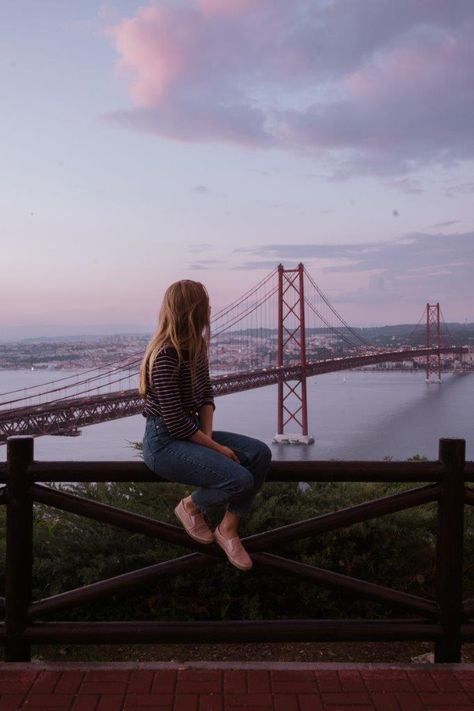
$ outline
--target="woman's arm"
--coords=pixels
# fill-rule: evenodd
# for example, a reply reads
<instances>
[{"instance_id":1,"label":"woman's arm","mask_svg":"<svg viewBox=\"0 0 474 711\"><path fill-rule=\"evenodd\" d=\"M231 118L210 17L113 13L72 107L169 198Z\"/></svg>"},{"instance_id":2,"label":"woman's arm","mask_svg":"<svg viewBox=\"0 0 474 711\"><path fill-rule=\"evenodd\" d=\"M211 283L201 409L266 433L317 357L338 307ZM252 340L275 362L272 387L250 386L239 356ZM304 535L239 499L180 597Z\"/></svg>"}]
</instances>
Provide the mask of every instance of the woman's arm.
<instances>
[{"instance_id":1,"label":"woman's arm","mask_svg":"<svg viewBox=\"0 0 474 711\"><path fill-rule=\"evenodd\" d=\"M209 437L212 438L213 421L213 417L214 407L211 403L207 403L200 407L198 414L201 426L201 430Z\"/></svg>"},{"instance_id":2,"label":"woman's arm","mask_svg":"<svg viewBox=\"0 0 474 711\"><path fill-rule=\"evenodd\" d=\"M198 424L183 410L179 386L179 370L178 357L174 349L164 349L156 357L152 370L152 383L153 389L157 396L162 416L169 434L174 438L181 439L187 439L198 430Z\"/></svg>"},{"instance_id":3,"label":"woman's arm","mask_svg":"<svg viewBox=\"0 0 474 711\"><path fill-rule=\"evenodd\" d=\"M189 437L190 441L191 441L200 445L208 447L239 463L240 461L235 453L231 448L221 445L206 434L199 428L194 434Z\"/></svg>"},{"instance_id":4,"label":"woman's arm","mask_svg":"<svg viewBox=\"0 0 474 711\"><path fill-rule=\"evenodd\" d=\"M203 395L202 403L203 405L208 404L212 406L213 410L215 409L214 398L214 393L210 377L209 368L209 361L207 355L205 358L205 365L206 369L205 374L205 379Z\"/></svg>"}]
</instances>

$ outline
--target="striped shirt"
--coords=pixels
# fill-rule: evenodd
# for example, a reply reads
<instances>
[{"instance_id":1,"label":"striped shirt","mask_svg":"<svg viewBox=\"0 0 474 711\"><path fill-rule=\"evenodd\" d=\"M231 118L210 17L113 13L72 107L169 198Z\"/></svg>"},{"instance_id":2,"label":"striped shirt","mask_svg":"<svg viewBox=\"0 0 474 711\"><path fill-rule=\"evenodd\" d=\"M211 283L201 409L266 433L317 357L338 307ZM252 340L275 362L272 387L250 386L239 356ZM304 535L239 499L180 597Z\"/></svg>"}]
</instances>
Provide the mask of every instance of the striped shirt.
<instances>
[{"instance_id":1,"label":"striped shirt","mask_svg":"<svg viewBox=\"0 0 474 711\"><path fill-rule=\"evenodd\" d=\"M161 416L169 433L173 438L182 439L189 439L199 428L196 418L199 408L208 402L215 410L213 389L210 381L208 360L205 355L196 364L194 394L192 388L190 364L185 358L185 353L179 366L178 361L178 354L172 346L167 346L160 350L153 364L152 373L152 384L150 385L147 372L147 388L143 416Z\"/></svg>"}]
</instances>

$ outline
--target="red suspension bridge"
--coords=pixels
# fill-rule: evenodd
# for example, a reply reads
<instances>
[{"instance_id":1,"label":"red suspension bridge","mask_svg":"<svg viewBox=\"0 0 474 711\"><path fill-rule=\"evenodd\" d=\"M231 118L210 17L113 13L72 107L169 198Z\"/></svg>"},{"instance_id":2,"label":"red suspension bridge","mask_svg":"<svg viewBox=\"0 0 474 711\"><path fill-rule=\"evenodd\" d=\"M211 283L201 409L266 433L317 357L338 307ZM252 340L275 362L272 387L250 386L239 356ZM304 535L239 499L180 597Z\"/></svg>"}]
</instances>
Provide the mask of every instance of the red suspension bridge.
<instances>
[{"instance_id":1,"label":"red suspension bridge","mask_svg":"<svg viewBox=\"0 0 474 711\"><path fill-rule=\"evenodd\" d=\"M277 433L274 441L313 441L308 431L307 377L380 363L421 359L425 362L427 382L441 382L441 357L447 356L461 360L467 348L455 343L443 319L439 304L427 304L419 321L400 347L391 349L376 347L347 323L304 268L303 263L294 269L286 269L280 265L238 299L212 316L209 354L212 382L216 396L277 384ZM136 382L142 353L137 353L104 369L92 369L79 375L67 376L29 388L0 394L0 443L4 443L9 435L79 435L79 427L138 414L143 410L143 402L132 382ZM288 435L288 426L297 430Z\"/></svg>"}]
</instances>

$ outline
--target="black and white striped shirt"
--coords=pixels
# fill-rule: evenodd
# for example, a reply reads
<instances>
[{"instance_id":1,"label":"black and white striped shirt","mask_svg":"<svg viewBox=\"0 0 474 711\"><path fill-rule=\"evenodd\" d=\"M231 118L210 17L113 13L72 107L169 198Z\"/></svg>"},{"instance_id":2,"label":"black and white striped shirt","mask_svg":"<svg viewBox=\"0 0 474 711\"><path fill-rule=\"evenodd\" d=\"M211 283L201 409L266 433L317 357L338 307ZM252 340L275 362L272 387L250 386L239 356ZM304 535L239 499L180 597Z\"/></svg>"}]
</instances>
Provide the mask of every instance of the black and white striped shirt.
<instances>
[{"instance_id":1,"label":"black and white striped shirt","mask_svg":"<svg viewBox=\"0 0 474 711\"><path fill-rule=\"evenodd\" d=\"M143 416L161 416L170 435L174 438L187 439L193 435L199 428L194 417L201 406L209 402L215 410L213 389L210 381L208 359L204 355L198 362L196 368L194 394L192 388L190 364L183 353L183 358L179 366L177 352L173 347L168 346L161 349L153 363L152 374L152 384L150 385L147 372L147 388Z\"/></svg>"}]
</instances>

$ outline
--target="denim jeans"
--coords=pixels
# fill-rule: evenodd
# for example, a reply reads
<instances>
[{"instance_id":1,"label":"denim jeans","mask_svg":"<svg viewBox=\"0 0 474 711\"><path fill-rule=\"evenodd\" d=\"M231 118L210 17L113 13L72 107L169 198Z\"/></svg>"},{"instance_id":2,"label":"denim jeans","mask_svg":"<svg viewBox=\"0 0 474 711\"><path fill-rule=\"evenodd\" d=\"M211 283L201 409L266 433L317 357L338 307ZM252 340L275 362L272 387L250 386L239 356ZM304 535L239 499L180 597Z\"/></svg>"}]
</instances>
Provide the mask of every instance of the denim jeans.
<instances>
[{"instance_id":1,"label":"denim jeans","mask_svg":"<svg viewBox=\"0 0 474 711\"><path fill-rule=\"evenodd\" d=\"M263 484L268 473L271 459L271 450L265 443L247 436L225 431L213 431L212 438L217 442L232 449L238 457L240 464L211 449L193 442L189 439L171 438L161 417L147 417L145 432L143 442L143 454L145 465L155 473L166 480L201 487L192 492L192 500L203 514L208 514L218 505L226 505L228 510L242 517L247 517L254 497Z\"/></svg>"}]
</instances>

